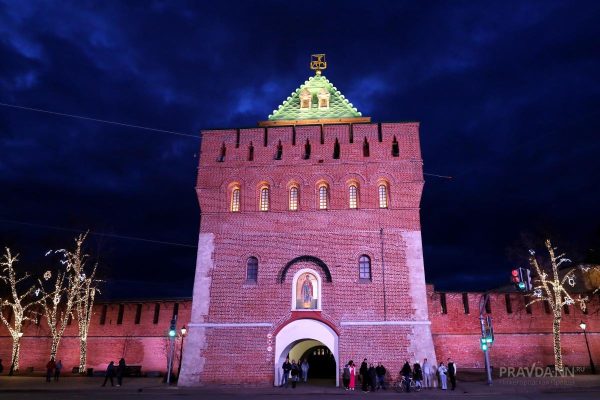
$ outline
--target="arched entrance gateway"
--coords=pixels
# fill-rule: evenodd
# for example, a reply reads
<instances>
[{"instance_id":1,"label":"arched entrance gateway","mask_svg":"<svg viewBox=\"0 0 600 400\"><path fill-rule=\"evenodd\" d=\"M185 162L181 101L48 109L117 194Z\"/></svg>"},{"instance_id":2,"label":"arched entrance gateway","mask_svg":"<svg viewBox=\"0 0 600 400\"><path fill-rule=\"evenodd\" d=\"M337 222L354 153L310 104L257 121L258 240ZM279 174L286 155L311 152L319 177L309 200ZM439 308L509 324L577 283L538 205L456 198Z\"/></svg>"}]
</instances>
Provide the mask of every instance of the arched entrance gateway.
<instances>
[{"instance_id":1,"label":"arched entrance gateway","mask_svg":"<svg viewBox=\"0 0 600 400\"><path fill-rule=\"evenodd\" d=\"M290 360L295 359L297 360L308 355L307 353L318 350L319 354L314 354L314 356L324 356L317 359L328 364L327 358L332 357L335 364L335 371L333 372L325 365L314 366L316 371L320 371L326 376L330 374L331 378L335 378L335 385L339 387L339 338L337 333L329 326L323 322L313 319L299 319L291 322L286 325L278 331L275 337L275 348L274 385L277 386L281 383L282 373L282 366L287 356L290 355Z\"/></svg>"}]
</instances>

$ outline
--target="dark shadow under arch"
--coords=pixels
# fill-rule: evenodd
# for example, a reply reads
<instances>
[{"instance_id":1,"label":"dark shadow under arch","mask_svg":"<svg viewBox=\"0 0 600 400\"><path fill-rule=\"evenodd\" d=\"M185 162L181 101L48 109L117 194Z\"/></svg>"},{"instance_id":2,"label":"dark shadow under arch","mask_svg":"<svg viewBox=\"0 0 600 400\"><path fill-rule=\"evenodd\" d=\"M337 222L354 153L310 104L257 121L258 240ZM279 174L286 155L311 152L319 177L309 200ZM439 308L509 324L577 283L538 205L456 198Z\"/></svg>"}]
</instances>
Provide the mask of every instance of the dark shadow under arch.
<instances>
[{"instance_id":1,"label":"dark shadow under arch","mask_svg":"<svg viewBox=\"0 0 600 400\"><path fill-rule=\"evenodd\" d=\"M284 266L280 272L279 277L279 282L282 283L284 282L288 269L293 265L299 262L310 262L320 267L323 272L325 276L325 282L332 282L331 274L329 269L325 263L320 259L316 257L312 256L305 255L301 256L295 258L290 261Z\"/></svg>"}]
</instances>

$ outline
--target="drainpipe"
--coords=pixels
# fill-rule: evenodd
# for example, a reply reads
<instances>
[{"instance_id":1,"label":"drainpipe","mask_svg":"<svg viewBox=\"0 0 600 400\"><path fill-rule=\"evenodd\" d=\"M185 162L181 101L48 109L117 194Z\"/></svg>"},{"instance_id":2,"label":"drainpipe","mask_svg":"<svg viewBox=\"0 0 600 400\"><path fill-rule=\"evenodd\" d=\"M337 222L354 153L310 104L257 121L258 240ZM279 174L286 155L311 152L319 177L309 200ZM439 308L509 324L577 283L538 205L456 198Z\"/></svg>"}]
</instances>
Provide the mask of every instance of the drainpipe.
<instances>
[{"instance_id":1,"label":"drainpipe","mask_svg":"<svg viewBox=\"0 0 600 400\"><path fill-rule=\"evenodd\" d=\"M384 250L384 248L383 228L380 228L381 253L381 255L382 275L383 291L384 313L384 321L387 321L387 305L386 296L385 275Z\"/></svg>"}]
</instances>

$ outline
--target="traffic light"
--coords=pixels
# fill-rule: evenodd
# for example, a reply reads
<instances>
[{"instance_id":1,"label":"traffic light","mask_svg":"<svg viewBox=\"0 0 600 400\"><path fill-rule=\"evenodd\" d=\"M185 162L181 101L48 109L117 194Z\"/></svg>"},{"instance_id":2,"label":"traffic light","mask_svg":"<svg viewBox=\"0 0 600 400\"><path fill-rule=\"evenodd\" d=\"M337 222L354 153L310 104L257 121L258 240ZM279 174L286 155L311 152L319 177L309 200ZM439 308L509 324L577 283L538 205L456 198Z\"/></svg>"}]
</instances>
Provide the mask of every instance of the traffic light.
<instances>
[{"instance_id":1,"label":"traffic light","mask_svg":"<svg viewBox=\"0 0 600 400\"><path fill-rule=\"evenodd\" d=\"M481 349L484 351L487 351L488 349L488 338L482 337L480 340Z\"/></svg>"},{"instance_id":2,"label":"traffic light","mask_svg":"<svg viewBox=\"0 0 600 400\"><path fill-rule=\"evenodd\" d=\"M172 319L170 324L169 335L171 337L175 337L176 335L176 319Z\"/></svg>"},{"instance_id":3,"label":"traffic light","mask_svg":"<svg viewBox=\"0 0 600 400\"><path fill-rule=\"evenodd\" d=\"M515 285L516 288L520 291L528 291L532 289L531 280L530 270L523 268L519 267L519 268L512 270L511 276L511 280Z\"/></svg>"}]
</instances>

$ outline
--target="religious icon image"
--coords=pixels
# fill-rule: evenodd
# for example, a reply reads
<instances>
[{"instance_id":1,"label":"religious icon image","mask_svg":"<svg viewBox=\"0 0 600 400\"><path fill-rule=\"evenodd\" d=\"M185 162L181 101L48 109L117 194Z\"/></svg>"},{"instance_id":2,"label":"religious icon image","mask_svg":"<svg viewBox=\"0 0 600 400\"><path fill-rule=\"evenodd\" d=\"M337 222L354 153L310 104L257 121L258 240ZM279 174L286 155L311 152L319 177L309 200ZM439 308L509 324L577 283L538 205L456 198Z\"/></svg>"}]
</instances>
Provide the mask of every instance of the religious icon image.
<instances>
[{"instance_id":1,"label":"religious icon image","mask_svg":"<svg viewBox=\"0 0 600 400\"><path fill-rule=\"evenodd\" d=\"M309 273L305 273L298 280L296 290L296 309L316 309L318 301L317 288L317 280L315 276Z\"/></svg>"}]
</instances>

